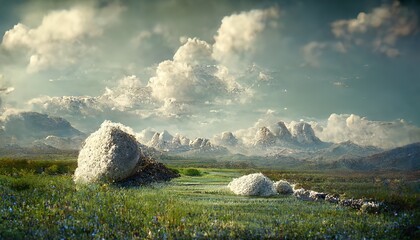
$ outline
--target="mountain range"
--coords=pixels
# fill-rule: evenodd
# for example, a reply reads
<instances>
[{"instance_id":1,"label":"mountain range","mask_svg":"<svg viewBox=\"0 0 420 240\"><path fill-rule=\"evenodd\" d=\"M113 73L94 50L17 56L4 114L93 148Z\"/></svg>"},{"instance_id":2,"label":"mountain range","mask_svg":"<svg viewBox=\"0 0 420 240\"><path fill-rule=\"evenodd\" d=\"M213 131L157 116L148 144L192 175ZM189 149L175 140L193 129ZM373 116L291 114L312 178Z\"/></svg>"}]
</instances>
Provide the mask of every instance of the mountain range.
<instances>
[{"instance_id":1,"label":"mountain range","mask_svg":"<svg viewBox=\"0 0 420 240\"><path fill-rule=\"evenodd\" d=\"M224 132L209 139L200 137L192 139L180 134L173 135L165 130L161 132L146 129L139 133L134 133L138 141L143 144L145 149L155 155L176 156L187 158L210 158L233 161L251 161L257 165L293 167L305 165L311 165L324 166L328 168L345 168L359 170L395 169L406 170L420 170L420 143L416 143L386 151L380 148L372 146L361 146L349 141L338 143L323 142L315 134L310 124L305 122L293 122L289 124L280 121L272 125L251 129L245 134ZM34 112L20 112L3 117L0 121L0 155L6 155L11 152L31 153L57 153L63 150L67 151L80 149L87 135L73 127L67 120L59 117L54 117Z\"/></svg>"},{"instance_id":2,"label":"mountain range","mask_svg":"<svg viewBox=\"0 0 420 240\"><path fill-rule=\"evenodd\" d=\"M0 119L0 146L14 145L18 145L26 147L38 144L45 144L58 149L72 150L80 148L82 143L87 136L86 134L76 129L66 120L60 117L53 117L35 112L20 112L18 113L10 114Z\"/></svg>"}]
</instances>

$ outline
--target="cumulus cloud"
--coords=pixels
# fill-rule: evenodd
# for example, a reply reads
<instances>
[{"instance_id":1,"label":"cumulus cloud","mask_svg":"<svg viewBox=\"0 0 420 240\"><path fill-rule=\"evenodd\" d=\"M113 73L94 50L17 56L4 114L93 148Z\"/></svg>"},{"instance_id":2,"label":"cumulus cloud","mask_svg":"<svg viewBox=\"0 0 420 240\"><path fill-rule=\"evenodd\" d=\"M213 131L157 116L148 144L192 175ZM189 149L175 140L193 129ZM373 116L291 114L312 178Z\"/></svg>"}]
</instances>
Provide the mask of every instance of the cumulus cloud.
<instances>
[{"instance_id":1,"label":"cumulus cloud","mask_svg":"<svg viewBox=\"0 0 420 240\"><path fill-rule=\"evenodd\" d=\"M126 116L135 116L141 118L145 118L151 115L150 110L156 107L151 99L150 88L142 85L140 79L135 76L126 76L119 80L116 86L107 88L103 94L98 96L67 96L55 97L43 96L32 99L28 102L32 109L54 115L69 117L71 119L76 118L94 118L100 116L107 116L115 114L122 114Z\"/></svg>"},{"instance_id":2,"label":"cumulus cloud","mask_svg":"<svg viewBox=\"0 0 420 240\"><path fill-rule=\"evenodd\" d=\"M213 103L221 99L235 99L241 94L246 92L244 88L237 82L234 76L230 74L228 68L222 65L218 65L216 61L212 58L212 48L207 42L194 38L189 38L185 44L180 47L174 55L173 60L167 60L159 64L156 70L156 74L150 80L148 85L152 90L152 96L159 101L166 102L174 102L174 100L181 103L191 104L191 103L200 105L209 102Z\"/></svg>"},{"instance_id":3,"label":"cumulus cloud","mask_svg":"<svg viewBox=\"0 0 420 240\"><path fill-rule=\"evenodd\" d=\"M192 114L192 106L191 106L187 104L178 102L175 98L165 98L164 103L161 107L157 109L157 113L161 116L172 118L171 117L179 118L181 116L183 116Z\"/></svg>"},{"instance_id":4,"label":"cumulus cloud","mask_svg":"<svg viewBox=\"0 0 420 240\"><path fill-rule=\"evenodd\" d=\"M397 57L400 53L399 51L395 46L399 38L408 36L414 33L417 29L417 19L418 17L414 11L400 5L399 1L394 1L393 5L385 4L374 9L368 13L360 12L356 18L352 19L345 19L334 21L331 25L331 30L335 37L343 41L348 45L352 44L359 45L366 45L371 46L374 51L382 53L390 57ZM346 48L340 47L338 48L342 50Z\"/></svg>"},{"instance_id":5,"label":"cumulus cloud","mask_svg":"<svg viewBox=\"0 0 420 240\"><path fill-rule=\"evenodd\" d=\"M268 9L258 9L227 16L222 19L222 23L217 32L217 34L214 38L215 42L213 46L214 49L213 54L214 58L220 61L230 57L230 56L242 53L246 51L251 51L254 49L254 45L259 33L261 33L266 27L270 20L272 20L278 16L278 8L270 8Z\"/></svg>"},{"instance_id":6,"label":"cumulus cloud","mask_svg":"<svg viewBox=\"0 0 420 240\"><path fill-rule=\"evenodd\" d=\"M118 85L114 88L107 88L104 94L98 98L99 100L109 106L113 109L117 109L123 111L132 109L136 109L145 105L153 104L151 97L151 91L149 87L143 86L141 80L133 75L124 77L118 81Z\"/></svg>"},{"instance_id":7,"label":"cumulus cloud","mask_svg":"<svg viewBox=\"0 0 420 240\"><path fill-rule=\"evenodd\" d=\"M5 32L1 46L10 51L18 51L22 49L27 50L28 63L27 70L30 72L35 72L46 69L53 66L68 65L74 64L83 52L87 51L88 47L82 43L84 39L92 38L101 35L106 25L116 20L122 9L120 5L110 5L96 10L93 6L78 6L65 10L59 10L53 11L44 16L39 26L33 28L21 23L16 24L13 28Z\"/></svg>"},{"instance_id":8,"label":"cumulus cloud","mask_svg":"<svg viewBox=\"0 0 420 240\"><path fill-rule=\"evenodd\" d=\"M52 115L65 116L76 116L85 117L91 115L95 115L103 111L101 104L98 97L84 96L66 96L58 97L42 96L37 98L31 99L28 103L32 108L39 111L46 112Z\"/></svg>"},{"instance_id":9,"label":"cumulus cloud","mask_svg":"<svg viewBox=\"0 0 420 240\"><path fill-rule=\"evenodd\" d=\"M190 64L191 65L201 65L216 64L212 57L212 48L207 42L200 40L196 38L188 38L186 42L180 47L178 49L174 55L173 60L177 62Z\"/></svg>"},{"instance_id":10,"label":"cumulus cloud","mask_svg":"<svg viewBox=\"0 0 420 240\"><path fill-rule=\"evenodd\" d=\"M231 73L231 69L222 63L214 54L217 43L213 45L196 38L185 38L182 44L174 54L172 59L163 61L158 64L147 84L143 85L139 79L133 76L126 77L118 81L116 86L107 87L102 95L96 96L71 96L55 97L43 96L32 99L28 102L32 109L55 115L75 118L79 116L86 118L119 114L123 116L135 116L141 119L150 118L166 119L171 118L192 118L200 122L212 122L208 115L211 109L230 105L247 103L253 95L252 85L238 80L241 73ZM61 47L84 39L96 37L102 33L104 27L96 22L100 10L87 7L74 7L69 10L57 11L45 16L43 22L40 27L31 29L25 26L17 27L18 29L23 29L20 40L14 40L15 32L6 33L2 44L5 48L12 49L22 46L29 48L31 55L41 53L46 56L51 53L51 64L56 63L54 58L60 58L57 63L66 59L58 55L61 48L52 49L47 53L39 50L50 41L52 46L56 43ZM233 53L237 50L249 50L254 42L257 34L264 29L268 19L274 17L277 13L275 9L265 9L235 14L221 27L217 38L221 41L227 38L227 24L232 27L237 24L241 25L246 22L251 25L244 35L236 36L229 51ZM78 30L64 38L54 37L55 31L49 30L54 34L48 39L41 41L29 39L34 32L41 32L48 37L47 30L42 30L45 22L50 23L51 15L63 15L70 19L69 27L74 24ZM164 34L161 26L149 31L143 31L135 38L131 39L131 44L137 46L155 35ZM261 72L259 76L261 80L268 81L270 77L265 73ZM76 18L84 21L82 26L72 22ZM202 113L207 115L201 117Z\"/></svg>"},{"instance_id":11,"label":"cumulus cloud","mask_svg":"<svg viewBox=\"0 0 420 240\"><path fill-rule=\"evenodd\" d=\"M151 94L157 100L165 104L160 110L162 113L173 114L173 110L177 112L183 109L190 109L187 105L201 105L205 104L228 105L234 103L244 103L253 95L253 91L249 88L243 86L239 83L234 75L230 73L230 69L224 65L221 56L225 56L229 54L235 54L239 51L246 51L251 50L258 33L264 30L268 20L277 16L277 9L272 8L263 10L254 10L231 15L224 18L215 38L215 43L211 45L204 41L194 38L184 39L183 44L175 53L172 60L167 60L160 63L157 67L155 75L150 79L148 85L152 90ZM262 72L259 76L265 80L270 77ZM240 25L240 29L235 28Z\"/></svg>"},{"instance_id":12,"label":"cumulus cloud","mask_svg":"<svg viewBox=\"0 0 420 240\"><path fill-rule=\"evenodd\" d=\"M372 121L360 116L352 114L331 114L327 121L325 126L318 124L313 128L316 134L322 141L336 142L351 141L360 145L371 145L384 148L392 148L420 141L420 128L410 124L402 120L389 122L377 121Z\"/></svg>"}]
</instances>

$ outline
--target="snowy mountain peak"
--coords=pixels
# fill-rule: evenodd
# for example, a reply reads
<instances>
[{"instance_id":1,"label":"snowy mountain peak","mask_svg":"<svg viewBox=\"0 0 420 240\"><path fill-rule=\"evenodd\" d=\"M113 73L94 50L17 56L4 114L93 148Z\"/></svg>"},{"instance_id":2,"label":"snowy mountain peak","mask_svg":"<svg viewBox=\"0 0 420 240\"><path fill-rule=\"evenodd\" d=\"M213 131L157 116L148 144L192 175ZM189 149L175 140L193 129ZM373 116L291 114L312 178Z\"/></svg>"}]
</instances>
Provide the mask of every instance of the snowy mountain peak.
<instances>
[{"instance_id":1,"label":"snowy mountain peak","mask_svg":"<svg viewBox=\"0 0 420 240\"><path fill-rule=\"evenodd\" d=\"M257 146L265 147L274 145L276 142L276 136L266 127L261 127L257 132L255 136L255 141L254 145Z\"/></svg>"},{"instance_id":2,"label":"snowy mountain peak","mask_svg":"<svg viewBox=\"0 0 420 240\"><path fill-rule=\"evenodd\" d=\"M237 145L238 141L238 139L234 136L232 132L223 132L220 140L222 144L222 145L233 146Z\"/></svg>"},{"instance_id":3,"label":"snowy mountain peak","mask_svg":"<svg viewBox=\"0 0 420 240\"><path fill-rule=\"evenodd\" d=\"M309 124L305 122L300 122L293 124L291 130L292 130L292 134L296 141L301 144L314 144L321 143L320 139L316 136L310 124Z\"/></svg>"},{"instance_id":4,"label":"snowy mountain peak","mask_svg":"<svg viewBox=\"0 0 420 240\"><path fill-rule=\"evenodd\" d=\"M161 141L166 142L172 142L172 141L174 137L166 130L165 129L162 133L161 132L159 137Z\"/></svg>"},{"instance_id":5,"label":"snowy mountain peak","mask_svg":"<svg viewBox=\"0 0 420 240\"><path fill-rule=\"evenodd\" d=\"M160 133L156 132L151 139L148 144L148 146L156 148L161 148L161 144Z\"/></svg>"},{"instance_id":6,"label":"snowy mountain peak","mask_svg":"<svg viewBox=\"0 0 420 240\"><path fill-rule=\"evenodd\" d=\"M175 146L179 146L181 145L181 141L180 136L179 134L176 134L173 138L171 142L171 144Z\"/></svg>"},{"instance_id":7,"label":"snowy mountain peak","mask_svg":"<svg viewBox=\"0 0 420 240\"><path fill-rule=\"evenodd\" d=\"M271 125L270 128L273 134L278 138L282 140L290 140L291 138L291 134L289 130L287 128L284 122L282 121L280 121L275 124Z\"/></svg>"},{"instance_id":8,"label":"snowy mountain peak","mask_svg":"<svg viewBox=\"0 0 420 240\"><path fill-rule=\"evenodd\" d=\"M191 142L190 146L195 149L202 148L208 148L212 147L212 146L209 140L207 139L201 138L197 138Z\"/></svg>"}]
</instances>

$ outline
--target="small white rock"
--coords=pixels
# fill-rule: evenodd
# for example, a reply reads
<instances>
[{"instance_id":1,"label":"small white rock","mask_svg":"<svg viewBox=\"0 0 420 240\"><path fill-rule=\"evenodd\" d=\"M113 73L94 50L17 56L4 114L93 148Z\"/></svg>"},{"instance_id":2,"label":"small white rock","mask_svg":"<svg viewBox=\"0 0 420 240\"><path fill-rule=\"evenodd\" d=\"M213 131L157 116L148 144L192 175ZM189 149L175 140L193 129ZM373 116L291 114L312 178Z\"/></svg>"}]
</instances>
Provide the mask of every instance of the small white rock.
<instances>
[{"instance_id":1,"label":"small white rock","mask_svg":"<svg viewBox=\"0 0 420 240\"><path fill-rule=\"evenodd\" d=\"M251 174L240 177L232 180L228 185L231 191L237 195L252 196L269 196L277 194L272 181L261 173L254 173L256 174Z\"/></svg>"},{"instance_id":2,"label":"small white rock","mask_svg":"<svg viewBox=\"0 0 420 240\"><path fill-rule=\"evenodd\" d=\"M284 180L280 180L276 182L275 181L274 186L275 188L279 194L291 194L293 193L293 189L291 184L288 182Z\"/></svg>"}]
</instances>

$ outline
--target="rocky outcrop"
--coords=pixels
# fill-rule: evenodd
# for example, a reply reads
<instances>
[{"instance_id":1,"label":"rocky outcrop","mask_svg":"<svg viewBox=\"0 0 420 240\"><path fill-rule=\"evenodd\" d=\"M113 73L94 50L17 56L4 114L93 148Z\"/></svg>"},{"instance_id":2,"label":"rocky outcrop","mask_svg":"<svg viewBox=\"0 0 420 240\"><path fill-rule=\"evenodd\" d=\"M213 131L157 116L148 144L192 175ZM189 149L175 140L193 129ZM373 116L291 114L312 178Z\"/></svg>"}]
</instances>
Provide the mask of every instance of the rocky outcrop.
<instances>
[{"instance_id":1,"label":"rocky outcrop","mask_svg":"<svg viewBox=\"0 0 420 240\"><path fill-rule=\"evenodd\" d=\"M174 178L180 177L179 173L173 170L168 168L163 164L149 158L145 158L142 164L138 164L135 168L133 174L129 177L118 183L118 185L123 186L135 186L144 185L156 182L162 182L169 181Z\"/></svg>"}]
</instances>

